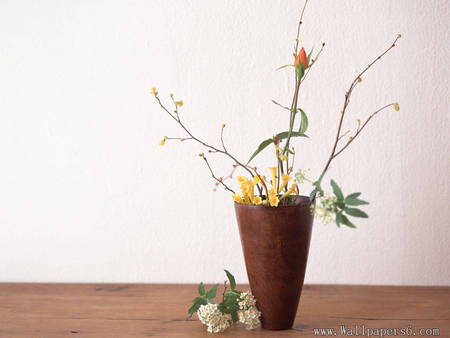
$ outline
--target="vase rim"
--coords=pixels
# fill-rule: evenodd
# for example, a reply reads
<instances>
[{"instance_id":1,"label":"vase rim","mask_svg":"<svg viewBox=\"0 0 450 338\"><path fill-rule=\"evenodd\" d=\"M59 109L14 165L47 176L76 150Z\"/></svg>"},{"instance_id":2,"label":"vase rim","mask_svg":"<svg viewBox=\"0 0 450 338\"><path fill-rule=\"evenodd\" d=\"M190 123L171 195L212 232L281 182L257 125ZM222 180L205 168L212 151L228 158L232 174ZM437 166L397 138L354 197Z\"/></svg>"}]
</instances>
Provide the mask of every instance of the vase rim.
<instances>
[{"instance_id":1,"label":"vase rim","mask_svg":"<svg viewBox=\"0 0 450 338\"><path fill-rule=\"evenodd\" d=\"M245 207L252 208L269 209L273 208L274 210L277 209L291 208L300 206L305 205L310 205L311 201L309 197L302 195L298 195L296 199L294 204L292 205L280 205L274 208L274 207L263 205L255 205L239 203L235 201L234 202L235 205Z\"/></svg>"}]
</instances>

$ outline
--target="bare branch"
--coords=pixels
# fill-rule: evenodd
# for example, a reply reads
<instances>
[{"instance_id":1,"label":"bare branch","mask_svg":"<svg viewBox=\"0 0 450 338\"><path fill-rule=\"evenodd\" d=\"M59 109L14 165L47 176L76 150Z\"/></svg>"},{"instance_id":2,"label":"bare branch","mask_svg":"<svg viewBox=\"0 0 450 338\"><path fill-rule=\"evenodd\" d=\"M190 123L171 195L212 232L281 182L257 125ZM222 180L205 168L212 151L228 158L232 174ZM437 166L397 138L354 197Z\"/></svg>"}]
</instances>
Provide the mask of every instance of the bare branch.
<instances>
[{"instance_id":1,"label":"bare branch","mask_svg":"<svg viewBox=\"0 0 450 338\"><path fill-rule=\"evenodd\" d=\"M160 99L156 94L155 97L161 108L166 111L169 115L171 117L181 126L190 137L192 139L199 143L210 150L210 152L214 152L223 154L229 157L230 158L237 164L245 170L253 177L255 176L253 172L249 169L249 167L243 164L227 151L225 150L221 150L211 145L210 145L203 141L193 135L181 121L178 116L178 114L177 110L175 111L176 115L173 115L162 103Z\"/></svg>"},{"instance_id":2,"label":"bare branch","mask_svg":"<svg viewBox=\"0 0 450 338\"><path fill-rule=\"evenodd\" d=\"M334 144L332 150L324 168L322 171L321 176L327 171L330 165L332 160L340 153L341 153L343 149L340 150L338 154L336 154L336 149L340 139L341 131L346 110L348 106L350 101L350 97L354 88L360 81L363 74L374 64L378 61L388 52L393 48L400 37L400 35L398 35L392 44L381 54L376 58L361 72L360 72L352 82L348 90L345 95L344 105L341 111L341 115L338 127ZM366 124L370 120L375 113L366 121ZM393 104L390 104L382 108L383 109ZM348 144L343 148L345 149L349 144ZM362 130L363 126L358 133Z\"/></svg>"},{"instance_id":3,"label":"bare branch","mask_svg":"<svg viewBox=\"0 0 450 338\"><path fill-rule=\"evenodd\" d=\"M203 158L213 178L227 190L235 194L234 190L233 190L226 185L223 181L223 178L217 178L214 173L207 159L204 155L201 154L200 156Z\"/></svg>"}]
</instances>

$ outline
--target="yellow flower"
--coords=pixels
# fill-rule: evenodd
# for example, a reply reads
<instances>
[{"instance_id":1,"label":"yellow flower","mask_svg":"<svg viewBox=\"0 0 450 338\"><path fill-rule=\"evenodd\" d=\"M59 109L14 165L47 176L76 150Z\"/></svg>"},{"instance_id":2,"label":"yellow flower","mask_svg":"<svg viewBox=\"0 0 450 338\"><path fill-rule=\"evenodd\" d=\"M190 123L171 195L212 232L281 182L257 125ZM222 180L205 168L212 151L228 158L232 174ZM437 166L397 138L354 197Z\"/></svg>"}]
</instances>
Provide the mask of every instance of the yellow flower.
<instances>
[{"instance_id":1,"label":"yellow flower","mask_svg":"<svg viewBox=\"0 0 450 338\"><path fill-rule=\"evenodd\" d=\"M164 138L160 140L159 144L160 146L164 146L165 142L167 139L167 138L165 135Z\"/></svg>"},{"instance_id":2,"label":"yellow flower","mask_svg":"<svg viewBox=\"0 0 450 338\"><path fill-rule=\"evenodd\" d=\"M259 205L262 204L262 198L259 196L257 196L253 198L253 202L255 205Z\"/></svg>"},{"instance_id":3,"label":"yellow flower","mask_svg":"<svg viewBox=\"0 0 450 338\"><path fill-rule=\"evenodd\" d=\"M174 94L172 93L170 93L170 97L173 98Z\"/></svg>"},{"instance_id":4,"label":"yellow flower","mask_svg":"<svg viewBox=\"0 0 450 338\"><path fill-rule=\"evenodd\" d=\"M237 179L238 183L241 185L247 181L247 178L243 176L238 176Z\"/></svg>"},{"instance_id":5,"label":"yellow flower","mask_svg":"<svg viewBox=\"0 0 450 338\"><path fill-rule=\"evenodd\" d=\"M399 111L400 110L399 103L398 104L397 102L393 104L393 107L395 111Z\"/></svg>"},{"instance_id":6,"label":"yellow flower","mask_svg":"<svg viewBox=\"0 0 450 338\"><path fill-rule=\"evenodd\" d=\"M278 192L281 192L292 178L288 175L286 174L282 174L282 182L279 188Z\"/></svg>"},{"instance_id":7,"label":"yellow flower","mask_svg":"<svg viewBox=\"0 0 450 338\"><path fill-rule=\"evenodd\" d=\"M287 192L280 197L280 201L281 200L286 197L292 193L296 191L297 187L298 186L294 183Z\"/></svg>"},{"instance_id":8,"label":"yellow flower","mask_svg":"<svg viewBox=\"0 0 450 338\"><path fill-rule=\"evenodd\" d=\"M235 194L232 196L234 201L238 203L243 203L243 201L241 197L237 192L236 194Z\"/></svg>"},{"instance_id":9,"label":"yellow flower","mask_svg":"<svg viewBox=\"0 0 450 338\"><path fill-rule=\"evenodd\" d=\"M183 105L183 101L181 100L179 101L175 101L175 103L178 107L182 107Z\"/></svg>"},{"instance_id":10,"label":"yellow flower","mask_svg":"<svg viewBox=\"0 0 450 338\"><path fill-rule=\"evenodd\" d=\"M272 182L274 188L277 184L276 176L277 168L277 167L270 167L269 169L271 173L272 177Z\"/></svg>"},{"instance_id":11,"label":"yellow flower","mask_svg":"<svg viewBox=\"0 0 450 338\"><path fill-rule=\"evenodd\" d=\"M248 180L246 183L248 187L248 192L250 200L251 201L253 201L254 195L254 184L252 180Z\"/></svg>"},{"instance_id":12,"label":"yellow flower","mask_svg":"<svg viewBox=\"0 0 450 338\"><path fill-rule=\"evenodd\" d=\"M151 90L151 94L155 96L159 95L158 94L158 93L155 87L152 87Z\"/></svg>"},{"instance_id":13,"label":"yellow flower","mask_svg":"<svg viewBox=\"0 0 450 338\"><path fill-rule=\"evenodd\" d=\"M274 196L270 196L269 199L270 206L272 206L277 207L279 203L279 200L277 196L275 194Z\"/></svg>"},{"instance_id":14,"label":"yellow flower","mask_svg":"<svg viewBox=\"0 0 450 338\"><path fill-rule=\"evenodd\" d=\"M254 176L253 182L255 183L253 184L257 184L261 182L260 177L258 176Z\"/></svg>"},{"instance_id":15,"label":"yellow flower","mask_svg":"<svg viewBox=\"0 0 450 338\"><path fill-rule=\"evenodd\" d=\"M198 156L204 158L205 157L204 153L199 153Z\"/></svg>"}]
</instances>

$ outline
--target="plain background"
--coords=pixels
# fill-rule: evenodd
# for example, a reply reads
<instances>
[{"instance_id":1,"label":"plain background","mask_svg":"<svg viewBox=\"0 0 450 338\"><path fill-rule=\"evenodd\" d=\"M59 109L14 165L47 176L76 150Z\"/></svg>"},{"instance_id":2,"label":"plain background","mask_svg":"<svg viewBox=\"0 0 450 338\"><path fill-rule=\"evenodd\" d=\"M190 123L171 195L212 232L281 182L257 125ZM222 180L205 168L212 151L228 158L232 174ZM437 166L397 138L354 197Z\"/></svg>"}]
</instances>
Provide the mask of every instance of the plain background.
<instances>
[{"instance_id":1,"label":"plain background","mask_svg":"<svg viewBox=\"0 0 450 338\"><path fill-rule=\"evenodd\" d=\"M274 71L278 67L291 62L297 23L303 1L161 1L0 1L0 281L63 282L223 282L223 267L233 272L239 282L247 281L231 196L223 191L212 192L213 183L202 160L196 155L204 149L191 142L167 142L163 148L157 144L163 136L184 136L182 131L157 105L148 90L155 85L166 103L170 92L185 102L181 116L196 135L218 145L221 124L226 122L225 139L229 150L244 162L262 140L287 128L288 114L271 103L271 98L288 105L293 88L293 76L290 70ZM326 43L325 50L304 84L299 103L310 117L309 139L295 140L296 166L310 170L310 177L316 179L330 151L346 89L359 71L391 44L398 32L403 35L397 46L368 73L353 94L344 130L355 128L357 118L363 119L382 104L399 101L401 111L388 110L377 116L354 144L334 162L326 181L333 177L346 193L362 191L362 198L372 203L365 209L371 218L357 221L358 230L315 223L306 278L307 283L450 285L450 231L449 40L450 2L410 0L343 1L311 0L305 15L300 42L308 50ZM210 155L211 162L218 176L227 176L232 163L218 156ZM273 165L272 151L267 151L254 163L262 169ZM302 193L308 194L311 187L303 186Z\"/></svg>"}]
</instances>

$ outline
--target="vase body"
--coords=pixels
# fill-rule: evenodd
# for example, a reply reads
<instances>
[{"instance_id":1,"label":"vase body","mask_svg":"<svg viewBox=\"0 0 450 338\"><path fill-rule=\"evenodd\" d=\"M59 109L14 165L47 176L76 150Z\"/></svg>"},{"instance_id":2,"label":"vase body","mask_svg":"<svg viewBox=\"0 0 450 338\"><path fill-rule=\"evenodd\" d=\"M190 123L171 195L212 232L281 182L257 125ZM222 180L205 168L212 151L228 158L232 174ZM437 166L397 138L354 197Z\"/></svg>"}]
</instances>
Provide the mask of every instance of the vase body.
<instances>
[{"instance_id":1,"label":"vase body","mask_svg":"<svg viewBox=\"0 0 450 338\"><path fill-rule=\"evenodd\" d=\"M277 330L289 329L293 326L303 285L309 249L313 220L310 199L304 196L298 196L294 205L288 206L270 207L250 205L235 203L235 208L250 287L257 300L257 306L262 314L262 325L264 329Z\"/></svg>"}]
</instances>

